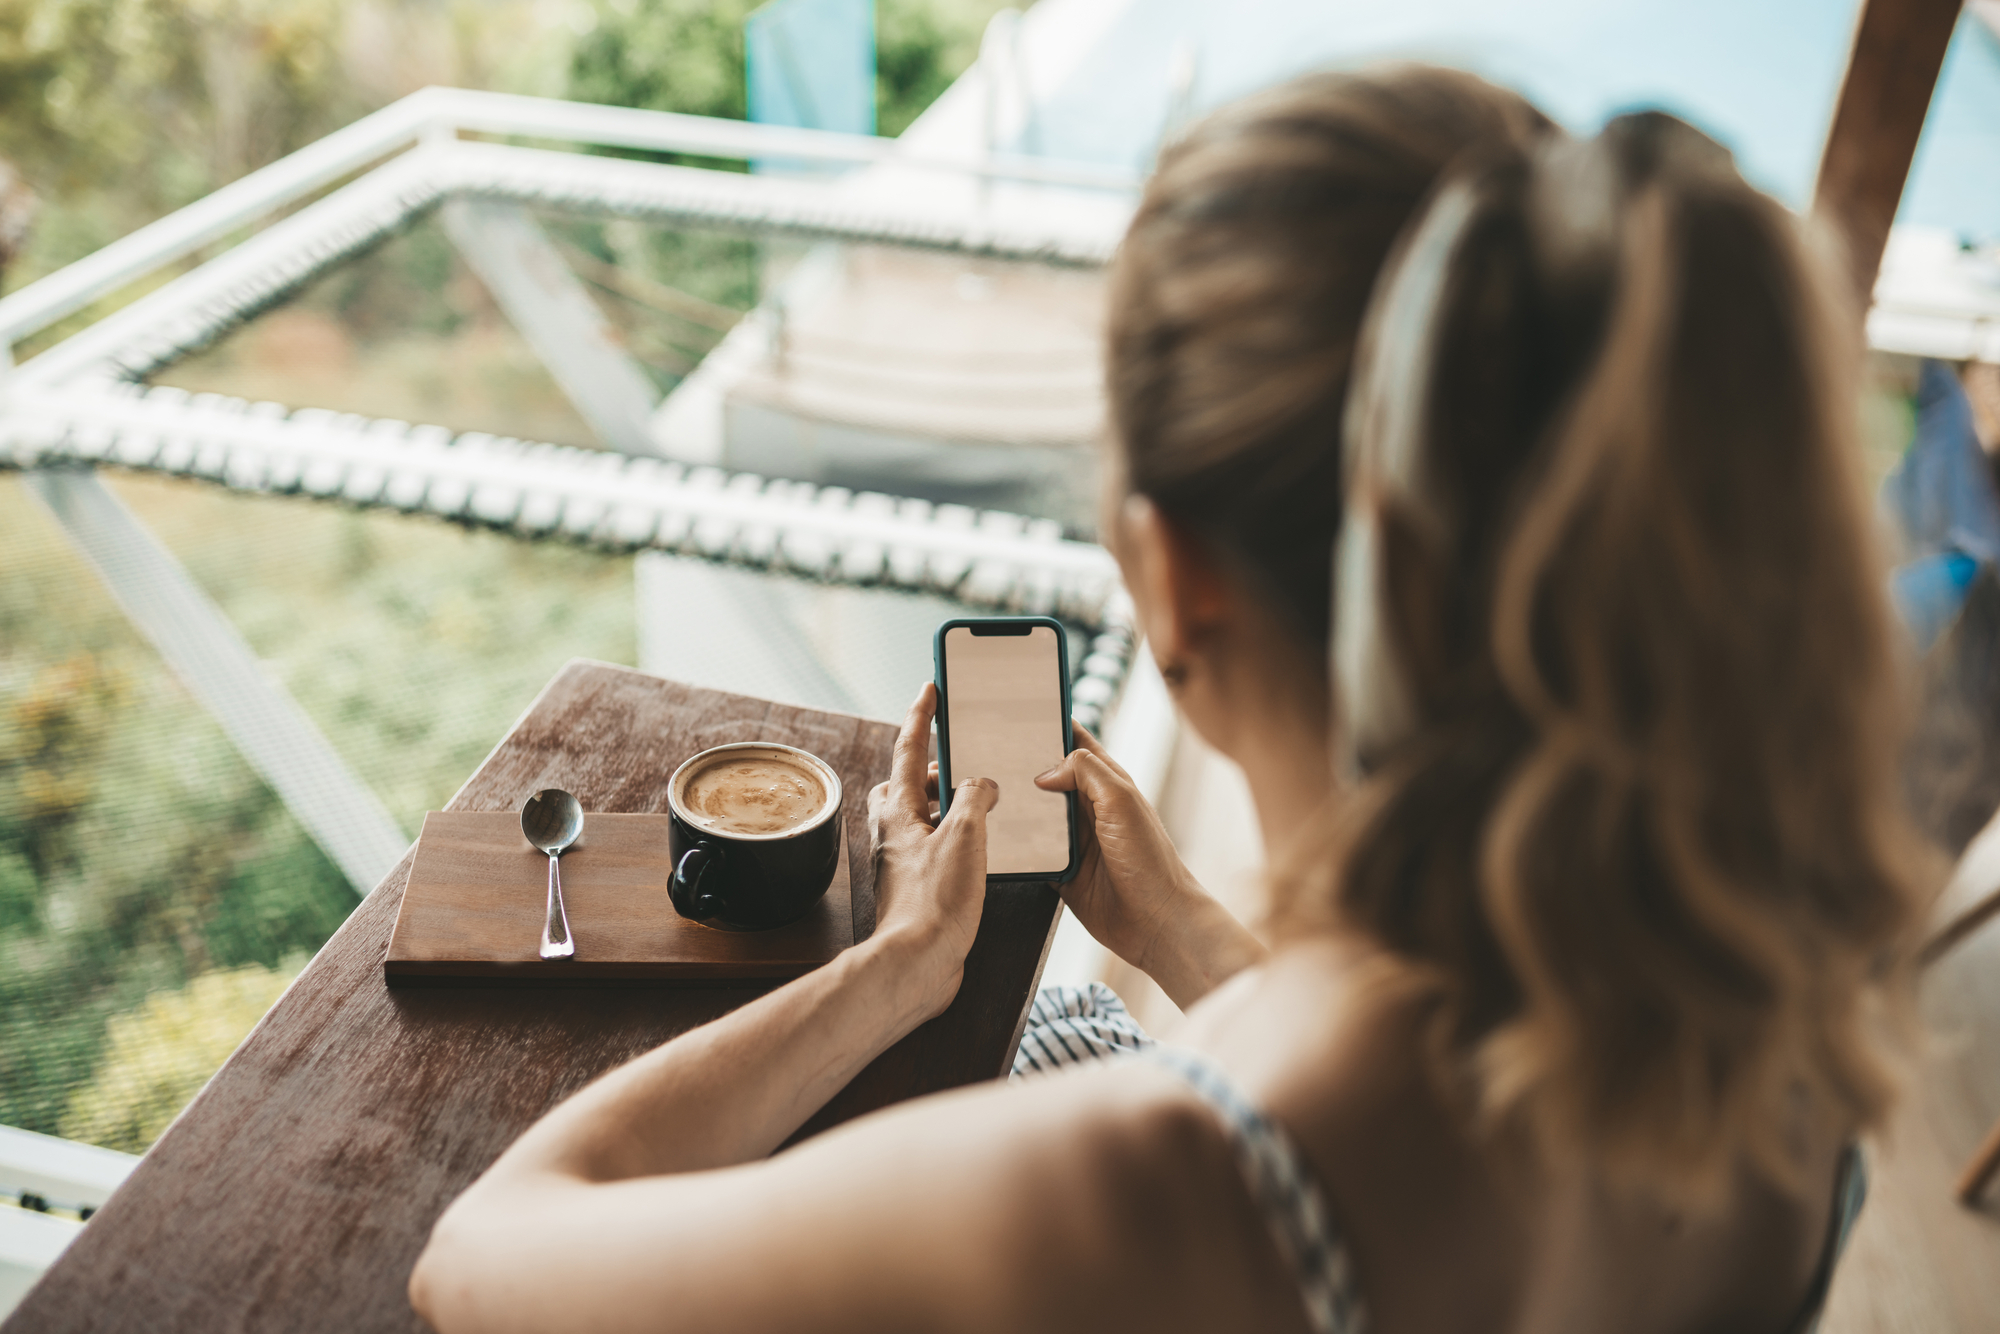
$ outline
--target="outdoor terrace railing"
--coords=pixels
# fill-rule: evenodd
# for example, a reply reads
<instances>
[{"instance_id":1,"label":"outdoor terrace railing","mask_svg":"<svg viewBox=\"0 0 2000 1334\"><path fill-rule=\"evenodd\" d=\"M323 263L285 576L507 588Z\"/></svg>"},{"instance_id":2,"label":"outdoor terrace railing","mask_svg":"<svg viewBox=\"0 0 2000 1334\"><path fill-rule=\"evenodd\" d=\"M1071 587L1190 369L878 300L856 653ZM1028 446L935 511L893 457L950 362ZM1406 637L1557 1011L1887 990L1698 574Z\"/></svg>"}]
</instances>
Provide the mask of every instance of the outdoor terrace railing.
<instances>
[{"instance_id":1,"label":"outdoor terrace railing","mask_svg":"<svg viewBox=\"0 0 2000 1334\"><path fill-rule=\"evenodd\" d=\"M16 342L119 288L413 145L453 141L462 133L517 137L743 161L766 158L826 165L831 168L885 164L983 179L1128 193L1139 184L1128 172L993 153L966 158L913 154L891 139L451 88L427 88L247 176L0 301L0 356Z\"/></svg>"}]
</instances>

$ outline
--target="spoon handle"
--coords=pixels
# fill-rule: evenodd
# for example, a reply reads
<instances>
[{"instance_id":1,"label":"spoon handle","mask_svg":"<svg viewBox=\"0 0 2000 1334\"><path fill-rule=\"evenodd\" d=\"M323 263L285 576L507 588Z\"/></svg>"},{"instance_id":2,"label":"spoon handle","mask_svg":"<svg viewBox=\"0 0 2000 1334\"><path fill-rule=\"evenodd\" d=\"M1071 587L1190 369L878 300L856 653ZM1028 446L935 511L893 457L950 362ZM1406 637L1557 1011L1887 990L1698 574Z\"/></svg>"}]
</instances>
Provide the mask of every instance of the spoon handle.
<instances>
[{"instance_id":1,"label":"spoon handle","mask_svg":"<svg viewBox=\"0 0 2000 1334\"><path fill-rule=\"evenodd\" d=\"M540 957L545 960L573 957L574 950L561 891L558 855L552 853L549 858L549 879L545 923L540 945Z\"/></svg>"}]
</instances>

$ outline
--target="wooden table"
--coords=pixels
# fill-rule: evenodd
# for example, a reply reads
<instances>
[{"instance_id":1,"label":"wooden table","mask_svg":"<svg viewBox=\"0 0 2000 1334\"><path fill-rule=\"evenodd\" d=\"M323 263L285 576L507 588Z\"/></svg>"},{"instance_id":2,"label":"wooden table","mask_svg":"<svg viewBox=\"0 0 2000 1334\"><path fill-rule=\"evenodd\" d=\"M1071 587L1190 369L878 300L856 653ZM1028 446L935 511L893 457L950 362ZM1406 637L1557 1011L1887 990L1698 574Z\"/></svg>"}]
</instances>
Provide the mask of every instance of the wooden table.
<instances>
[{"instance_id":1,"label":"wooden table","mask_svg":"<svg viewBox=\"0 0 2000 1334\"><path fill-rule=\"evenodd\" d=\"M360 906L9 1319L6 1334L70 1330L351 1332L424 1329L405 1299L407 1276L435 1218L530 1122L599 1073L761 994L761 989L395 989L384 986L381 964L412 859L408 854ZM551 785L574 791L589 811L663 812L672 761L709 745L750 738L786 741L825 757L843 777L856 939L873 930L874 884L865 825L866 792L889 773L893 726L689 687L602 664L573 661L557 676L449 805L451 809L512 809L526 794ZM1002 1075L1010 1063L1054 928L1058 898L1050 886L994 886L955 1005L877 1059L801 1135L904 1098Z\"/></svg>"}]
</instances>

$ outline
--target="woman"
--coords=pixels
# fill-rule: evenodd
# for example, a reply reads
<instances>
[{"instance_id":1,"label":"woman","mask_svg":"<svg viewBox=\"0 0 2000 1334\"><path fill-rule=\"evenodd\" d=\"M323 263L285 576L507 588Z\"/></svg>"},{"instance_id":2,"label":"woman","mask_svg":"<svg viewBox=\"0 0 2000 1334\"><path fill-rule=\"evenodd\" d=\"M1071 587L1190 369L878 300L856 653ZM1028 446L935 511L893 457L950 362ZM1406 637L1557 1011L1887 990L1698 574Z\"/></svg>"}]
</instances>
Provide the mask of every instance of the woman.
<instances>
[{"instance_id":1,"label":"woman","mask_svg":"<svg viewBox=\"0 0 2000 1334\"><path fill-rule=\"evenodd\" d=\"M1664 117L1626 119L1589 144L1565 141L1520 100L1460 74L1409 69L1303 81L1218 114L1163 156L1114 271L1110 379L1119 447L1106 525L1153 650L1190 724L1246 770L1275 867L1272 953L1195 885L1129 780L1090 739L1040 786L1079 791L1093 826L1088 867L1065 896L1083 923L1190 1012L1171 1050L905 1104L768 1156L867 1061L951 1001L979 916L990 783L972 778L934 828L924 762L933 696L919 695L871 808L878 853L878 929L831 965L611 1073L534 1126L441 1219L410 1283L413 1302L440 1329L964 1330L1791 1331L1812 1321L1851 1198L1846 1145L1884 1112L1891 1086L1867 1023L1892 986L1914 894L1913 851L1893 801L1892 661L1857 486L1848 475L1851 344L1788 214L1744 186L1720 150ZM1337 628L1330 572L1345 494Z\"/></svg>"}]
</instances>

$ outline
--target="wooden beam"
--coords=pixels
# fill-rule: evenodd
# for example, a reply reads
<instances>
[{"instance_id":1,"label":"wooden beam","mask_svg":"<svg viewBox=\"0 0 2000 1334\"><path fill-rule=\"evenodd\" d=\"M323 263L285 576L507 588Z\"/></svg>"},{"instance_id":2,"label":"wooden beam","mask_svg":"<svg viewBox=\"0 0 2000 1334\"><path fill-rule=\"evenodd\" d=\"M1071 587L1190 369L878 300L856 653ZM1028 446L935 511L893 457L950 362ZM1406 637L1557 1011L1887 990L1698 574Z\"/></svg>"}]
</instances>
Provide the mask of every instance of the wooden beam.
<instances>
[{"instance_id":1,"label":"wooden beam","mask_svg":"<svg viewBox=\"0 0 2000 1334\"><path fill-rule=\"evenodd\" d=\"M1959 0L1861 0L1850 56L1820 164L1813 199L1813 214L1831 222L1844 238L1857 292L1866 306L1960 7Z\"/></svg>"},{"instance_id":2,"label":"wooden beam","mask_svg":"<svg viewBox=\"0 0 2000 1334\"><path fill-rule=\"evenodd\" d=\"M1989 1131L1986 1138L1959 1178L1956 1188L1956 1195L1960 1202L1967 1207L1976 1208L1986 1187L2000 1171L2000 1122L1996 1122Z\"/></svg>"}]
</instances>

